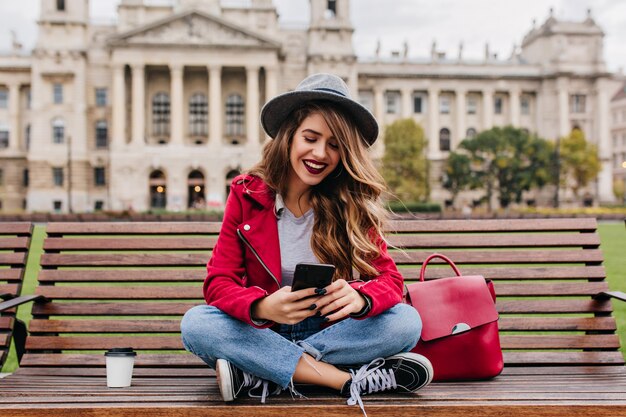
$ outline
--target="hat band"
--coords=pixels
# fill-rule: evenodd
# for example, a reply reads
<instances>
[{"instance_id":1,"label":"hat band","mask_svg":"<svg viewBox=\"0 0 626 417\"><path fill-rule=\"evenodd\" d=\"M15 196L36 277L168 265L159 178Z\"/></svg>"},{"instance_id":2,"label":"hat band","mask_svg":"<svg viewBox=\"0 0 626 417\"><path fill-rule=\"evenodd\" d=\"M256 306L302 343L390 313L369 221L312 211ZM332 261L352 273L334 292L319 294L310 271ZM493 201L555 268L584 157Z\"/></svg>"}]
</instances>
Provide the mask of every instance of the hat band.
<instances>
[{"instance_id":1,"label":"hat band","mask_svg":"<svg viewBox=\"0 0 626 417\"><path fill-rule=\"evenodd\" d=\"M325 91L332 92L332 93L340 95L344 97L348 97L346 95L339 91L333 89L327 88L316 88L313 90L320 91L318 90Z\"/></svg>"}]
</instances>

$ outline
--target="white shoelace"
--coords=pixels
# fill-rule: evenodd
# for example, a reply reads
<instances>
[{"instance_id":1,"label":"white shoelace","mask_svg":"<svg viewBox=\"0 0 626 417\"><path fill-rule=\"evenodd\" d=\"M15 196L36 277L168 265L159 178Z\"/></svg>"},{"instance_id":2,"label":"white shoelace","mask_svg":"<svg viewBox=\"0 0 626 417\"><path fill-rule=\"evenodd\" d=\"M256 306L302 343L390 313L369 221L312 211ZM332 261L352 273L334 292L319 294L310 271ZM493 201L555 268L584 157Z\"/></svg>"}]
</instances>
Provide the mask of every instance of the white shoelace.
<instances>
[{"instance_id":1,"label":"white shoelace","mask_svg":"<svg viewBox=\"0 0 626 417\"><path fill-rule=\"evenodd\" d=\"M377 358L368 364L362 366L359 370L355 372L351 370L352 380L350 387L350 397L347 401L348 406L358 404L366 417L367 415L362 400L361 395L367 389L367 394L390 389L395 389L397 385L394 372L384 369L380 369L385 363L384 358Z\"/></svg>"},{"instance_id":2,"label":"white shoelace","mask_svg":"<svg viewBox=\"0 0 626 417\"><path fill-rule=\"evenodd\" d=\"M249 387L248 392L249 397L254 398L261 398L261 403L265 403L266 398L270 395L280 394L282 390L279 386L273 391L269 393L269 381L260 378L247 372L243 372L244 381L243 382L242 389L245 387ZM261 395L256 395L251 392L257 388L262 387L261 391Z\"/></svg>"}]
</instances>

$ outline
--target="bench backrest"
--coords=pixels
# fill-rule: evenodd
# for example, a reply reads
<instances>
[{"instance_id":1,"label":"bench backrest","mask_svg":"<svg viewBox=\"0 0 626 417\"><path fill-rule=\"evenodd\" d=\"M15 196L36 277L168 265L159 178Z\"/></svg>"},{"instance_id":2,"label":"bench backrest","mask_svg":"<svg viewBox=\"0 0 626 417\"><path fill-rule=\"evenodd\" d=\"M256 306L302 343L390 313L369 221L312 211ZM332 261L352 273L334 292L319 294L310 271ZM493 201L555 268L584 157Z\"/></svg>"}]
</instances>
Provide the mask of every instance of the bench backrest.
<instances>
[{"instance_id":1,"label":"bench backrest","mask_svg":"<svg viewBox=\"0 0 626 417\"><path fill-rule=\"evenodd\" d=\"M205 267L220 228L219 223L50 223L47 228L37 292L50 301L35 303L22 367L76 367L104 365L103 349L131 346L141 352L135 365L139 367L174 367L180 372L190 372L192 368L204 368L204 364L192 355L183 353L178 321L187 309L203 302L201 287L205 274ZM623 364L610 301L595 301L591 296L607 289L596 221L592 219L552 219L548 220L395 221L390 226L389 243L405 251L391 248L392 254L408 281L417 279L420 264L432 252L441 252L456 262L464 274L480 274L495 281L506 366L520 365ZM452 270L434 265L428 268L427 278L451 276Z\"/></svg>"},{"instance_id":2,"label":"bench backrest","mask_svg":"<svg viewBox=\"0 0 626 417\"><path fill-rule=\"evenodd\" d=\"M33 228L32 224L28 222L0 222L0 293L1 299L8 299L16 297L21 293L22 287ZM0 313L0 370L7 358L15 326L16 316L16 307Z\"/></svg>"}]
</instances>

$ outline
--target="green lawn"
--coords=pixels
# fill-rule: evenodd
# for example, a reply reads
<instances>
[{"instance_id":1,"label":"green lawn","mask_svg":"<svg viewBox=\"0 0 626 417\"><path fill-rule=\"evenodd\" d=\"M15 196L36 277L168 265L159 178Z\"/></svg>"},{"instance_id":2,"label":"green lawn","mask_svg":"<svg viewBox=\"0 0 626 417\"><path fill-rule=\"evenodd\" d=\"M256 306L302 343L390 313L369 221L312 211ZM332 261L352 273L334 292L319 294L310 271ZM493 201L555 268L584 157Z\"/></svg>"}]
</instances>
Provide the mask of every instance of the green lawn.
<instances>
[{"instance_id":1,"label":"green lawn","mask_svg":"<svg viewBox=\"0 0 626 417\"><path fill-rule=\"evenodd\" d=\"M611 223L600 223L599 229L605 261L605 265L611 290L617 290L626 292L626 230L623 223L615 222ZM42 252L42 247L44 227L39 225L35 229L26 272L26 278L23 289L22 294L33 294L35 287L38 270L39 258ZM618 325L618 331L622 347L622 353L626 356L626 303L614 300L613 304ZM17 368L17 362L13 347L2 372L11 372ZM20 306L18 310L18 317L25 322L29 321L31 305Z\"/></svg>"}]
</instances>

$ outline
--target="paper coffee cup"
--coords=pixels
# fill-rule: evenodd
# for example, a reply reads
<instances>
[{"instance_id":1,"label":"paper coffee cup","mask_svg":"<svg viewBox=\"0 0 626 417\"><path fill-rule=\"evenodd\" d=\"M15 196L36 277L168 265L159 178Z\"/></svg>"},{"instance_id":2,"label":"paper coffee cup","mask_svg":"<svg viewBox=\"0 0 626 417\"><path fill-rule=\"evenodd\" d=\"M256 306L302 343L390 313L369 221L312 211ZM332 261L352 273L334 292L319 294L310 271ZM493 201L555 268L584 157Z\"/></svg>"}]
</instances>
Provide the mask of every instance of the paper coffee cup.
<instances>
[{"instance_id":1,"label":"paper coffee cup","mask_svg":"<svg viewBox=\"0 0 626 417\"><path fill-rule=\"evenodd\" d=\"M131 384L134 362L136 354L132 348L112 348L105 353L106 362L107 386L111 388L125 387L129 387Z\"/></svg>"}]
</instances>

